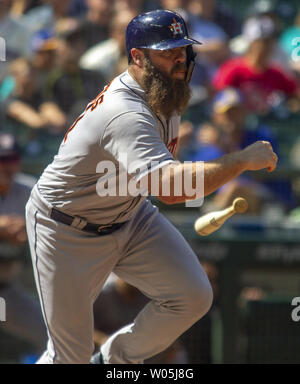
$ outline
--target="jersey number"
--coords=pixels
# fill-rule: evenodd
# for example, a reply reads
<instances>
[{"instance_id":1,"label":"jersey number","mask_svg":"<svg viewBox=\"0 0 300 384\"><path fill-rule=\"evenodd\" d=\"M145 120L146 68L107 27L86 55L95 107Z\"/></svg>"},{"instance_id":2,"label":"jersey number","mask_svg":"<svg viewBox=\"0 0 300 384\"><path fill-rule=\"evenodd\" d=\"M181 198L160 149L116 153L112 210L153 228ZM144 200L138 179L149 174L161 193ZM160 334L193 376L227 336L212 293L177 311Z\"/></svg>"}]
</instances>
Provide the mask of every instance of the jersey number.
<instances>
[{"instance_id":1,"label":"jersey number","mask_svg":"<svg viewBox=\"0 0 300 384\"><path fill-rule=\"evenodd\" d=\"M93 111L94 109L104 101L104 94L108 89L110 87L111 83L109 83L109 84L105 86L103 90L93 101L88 104L85 110L75 121L70 127L66 133L64 139L64 143L66 142L68 135L75 127L80 120L84 117L85 113L89 110Z\"/></svg>"}]
</instances>

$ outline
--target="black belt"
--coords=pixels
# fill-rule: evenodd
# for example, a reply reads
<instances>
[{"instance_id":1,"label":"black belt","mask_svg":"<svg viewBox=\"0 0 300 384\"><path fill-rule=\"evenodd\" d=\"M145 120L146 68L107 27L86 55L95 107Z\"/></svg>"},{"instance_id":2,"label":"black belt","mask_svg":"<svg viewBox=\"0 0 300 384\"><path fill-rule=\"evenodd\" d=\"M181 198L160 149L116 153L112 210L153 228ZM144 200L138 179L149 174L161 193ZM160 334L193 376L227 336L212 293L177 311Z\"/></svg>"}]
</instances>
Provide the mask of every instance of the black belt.
<instances>
[{"instance_id":1,"label":"black belt","mask_svg":"<svg viewBox=\"0 0 300 384\"><path fill-rule=\"evenodd\" d=\"M54 220L73 227L87 232L96 234L100 236L110 234L121 227L124 223L119 223L108 225L100 225L88 223L82 218L72 216L64 213L52 207L50 218Z\"/></svg>"}]
</instances>

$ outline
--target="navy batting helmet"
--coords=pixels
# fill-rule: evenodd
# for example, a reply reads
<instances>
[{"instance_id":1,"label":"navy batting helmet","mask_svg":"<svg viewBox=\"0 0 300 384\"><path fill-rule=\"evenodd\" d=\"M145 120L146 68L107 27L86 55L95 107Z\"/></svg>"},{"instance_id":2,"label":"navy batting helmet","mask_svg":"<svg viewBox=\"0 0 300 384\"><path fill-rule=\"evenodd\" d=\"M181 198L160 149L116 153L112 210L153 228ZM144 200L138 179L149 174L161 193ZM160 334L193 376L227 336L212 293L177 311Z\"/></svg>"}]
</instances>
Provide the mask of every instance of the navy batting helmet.
<instances>
[{"instance_id":1,"label":"navy batting helmet","mask_svg":"<svg viewBox=\"0 0 300 384\"><path fill-rule=\"evenodd\" d=\"M137 16L128 24L126 32L126 49L129 62L131 61L131 48L145 48L157 50L164 50L186 46L190 46L187 52L187 60L188 68L194 60L195 56L191 46L194 44L201 44L201 43L189 37L185 22L181 16L173 11L165 10L157 10L145 13L144 13Z\"/></svg>"}]
</instances>

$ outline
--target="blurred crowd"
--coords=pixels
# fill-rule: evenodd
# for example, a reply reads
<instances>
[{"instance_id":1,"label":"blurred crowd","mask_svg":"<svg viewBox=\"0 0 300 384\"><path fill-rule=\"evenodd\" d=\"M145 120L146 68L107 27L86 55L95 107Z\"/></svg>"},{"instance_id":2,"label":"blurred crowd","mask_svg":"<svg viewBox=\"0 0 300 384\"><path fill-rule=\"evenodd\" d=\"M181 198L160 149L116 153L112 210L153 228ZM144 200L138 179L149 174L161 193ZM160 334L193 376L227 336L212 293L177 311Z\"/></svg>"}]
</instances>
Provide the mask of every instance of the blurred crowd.
<instances>
[{"instance_id":1,"label":"blurred crowd","mask_svg":"<svg viewBox=\"0 0 300 384\"><path fill-rule=\"evenodd\" d=\"M300 136L297 132L300 116L300 7L295 0L261 0L240 2L233 0L0 0L0 49L6 49L0 53L0 296L17 305L9 311L11 328L5 330L17 335L23 334L40 351L45 339L45 332L41 320L41 313L34 300L16 285L21 267L20 259L26 240L24 209L33 181L19 172L24 171L22 158L35 165L25 170L37 177L43 166L42 160L48 150L50 158L56 153L60 141L68 128L89 102L117 75L127 68L125 41L126 26L133 17L141 12L161 8L175 10L185 19L190 35L204 44L195 48L197 52L196 66L191 80L192 96L189 107L183 118L179 134L178 157L181 161L209 161L229 152L240 149L258 140L269 140L279 156L279 167L300 167ZM237 196L244 196L249 200L249 214L258 215L263 213L265 203L271 201L279 206L286 215L298 206L300 194L290 178L283 173L281 177L257 179L247 174L225 185L212 196L207 207L224 208ZM106 291L116 298L109 301L118 303L117 293L122 296L130 318L144 301L137 293L120 283L115 283ZM104 316L98 316L98 331L95 335L95 342L99 344L114 330L112 319L119 318L121 303L104 325ZM162 361L186 361L187 355L182 344L177 343L162 357ZM18 323L23 304L30 316L23 326ZM3 244L7 244L19 250L9 257ZM94 313L103 314L99 304ZM129 311L131 303L135 311ZM123 326L117 322L116 327Z\"/></svg>"}]
</instances>

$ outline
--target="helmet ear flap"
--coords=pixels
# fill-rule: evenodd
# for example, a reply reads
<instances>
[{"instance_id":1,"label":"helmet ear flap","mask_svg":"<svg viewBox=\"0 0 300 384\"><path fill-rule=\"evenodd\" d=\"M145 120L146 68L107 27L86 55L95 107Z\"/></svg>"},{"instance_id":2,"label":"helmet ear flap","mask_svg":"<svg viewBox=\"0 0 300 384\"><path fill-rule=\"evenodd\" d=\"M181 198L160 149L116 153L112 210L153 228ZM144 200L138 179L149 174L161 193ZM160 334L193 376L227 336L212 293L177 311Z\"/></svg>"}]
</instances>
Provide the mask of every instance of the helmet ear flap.
<instances>
[{"instance_id":1,"label":"helmet ear flap","mask_svg":"<svg viewBox=\"0 0 300 384\"><path fill-rule=\"evenodd\" d=\"M187 58L187 67L186 82L189 83L191 79L192 75L195 65L195 58L197 54L194 51L192 45L188 45L186 50Z\"/></svg>"},{"instance_id":2,"label":"helmet ear flap","mask_svg":"<svg viewBox=\"0 0 300 384\"><path fill-rule=\"evenodd\" d=\"M194 51L192 45L188 45L186 50L187 58L187 68L186 77L185 79L187 83L189 83L191 79L195 65L195 59L197 55ZM182 18L183 23L186 31L188 31L188 29L186 21Z\"/></svg>"}]
</instances>

